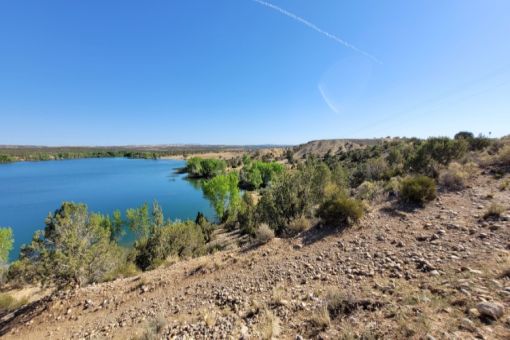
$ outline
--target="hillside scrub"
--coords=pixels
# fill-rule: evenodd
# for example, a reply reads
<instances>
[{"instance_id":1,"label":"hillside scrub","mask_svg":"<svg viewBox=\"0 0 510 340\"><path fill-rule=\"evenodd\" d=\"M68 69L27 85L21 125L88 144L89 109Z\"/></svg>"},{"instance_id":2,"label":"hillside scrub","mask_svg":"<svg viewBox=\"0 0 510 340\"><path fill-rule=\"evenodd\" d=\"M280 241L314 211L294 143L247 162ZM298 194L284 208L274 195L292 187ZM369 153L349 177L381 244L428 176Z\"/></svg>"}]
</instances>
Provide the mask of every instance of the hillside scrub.
<instances>
[{"instance_id":1,"label":"hillside scrub","mask_svg":"<svg viewBox=\"0 0 510 340\"><path fill-rule=\"evenodd\" d=\"M466 182L469 177L468 172L464 170L462 165L456 162L451 162L447 169L441 172L439 178L439 183L445 188L452 191L456 191L464 189Z\"/></svg>"},{"instance_id":2,"label":"hillside scrub","mask_svg":"<svg viewBox=\"0 0 510 340\"><path fill-rule=\"evenodd\" d=\"M149 236L145 239L140 240L135 244L136 256L135 261L138 267L143 270L152 269L160 265L166 259L171 256L176 256L180 258L189 258L205 254L205 237L200 226L191 221L182 222L167 223L163 226L156 226L151 229Z\"/></svg>"},{"instance_id":3,"label":"hillside scrub","mask_svg":"<svg viewBox=\"0 0 510 340\"><path fill-rule=\"evenodd\" d=\"M399 195L401 200L406 203L412 203L422 205L436 198L436 187L435 183L433 179L422 175L418 175L406 178L402 181Z\"/></svg>"},{"instance_id":4,"label":"hillside scrub","mask_svg":"<svg viewBox=\"0 0 510 340\"><path fill-rule=\"evenodd\" d=\"M468 142L464 139L452 140L446 137L433 137L435 138L430 138L420 144L417 149L415 154L410 163L411 169L419 173L430 176L435 177L438 175L438 170L439 166L447 166L452 161L461 159L466 153L468 149Z\"/></svg>"},{"instance_id":5,"label":"hillside scrub","mask_svg":"<svg viewBox=\"0 0 510 340\"><path fill-rule=\"evenodd\" d=\"M339 227L345 225L351 225L357 223L363 215L364 211L363 203L358 200L346 197L339 197L337 198L330 199L321 204L318 211L318 217L320 217L323 223L329 226Z\"/></svg>"},{"instance_id":6,"label":"hillside scrub","mask_svg":"<svg viewBox=\"0 0 510 340\"><path fill-rule=\"evenodd\" d=\"M262 192L262 196L257 207L257 213L261 222L267 223L271 228L275 230L277 235L281 236L288 233L288 226L292 220L302 216L313 216L313 211L315 206L323 202L325 198L326 189L331 180L331 173L328 167L323 163L315 161L309 161L299 166L298 169L285 172L275 180L270 187Z\"/></svg>"}]
</instances>

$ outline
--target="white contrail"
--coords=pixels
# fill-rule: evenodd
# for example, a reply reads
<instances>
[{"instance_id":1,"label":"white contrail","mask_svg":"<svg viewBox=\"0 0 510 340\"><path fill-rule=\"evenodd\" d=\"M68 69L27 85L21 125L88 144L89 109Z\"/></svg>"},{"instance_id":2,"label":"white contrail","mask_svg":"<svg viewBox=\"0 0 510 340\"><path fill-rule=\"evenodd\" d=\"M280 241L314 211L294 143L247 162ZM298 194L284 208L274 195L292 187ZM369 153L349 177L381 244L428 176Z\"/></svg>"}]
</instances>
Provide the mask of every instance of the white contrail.
<instances>
[{"instance_id":1,"label":"white contrail","mask_svg":"<svg viewBox=\"0 0 510 340\"><path fill-rule=\"evenodd\" d=\"M365 56L369 58L377 63L381 64L381 62L374 56L362 50L340 38L318 27L314 24L301 17L286 10L282 8L268 2L260 0L251 0L259 4L267 7L280 13L297 21L314 30L331 39L344 46Z\"/></svg>"},{"instance_id":2,"label":"white contrail","mask_svg":"<svg viewBox=\"0 0 510 340\"><path fill-rule=\"evenodd\" d=\"M328 106L331 110L338 114L340 114L340 112L336 107L329 99L326 95L321 85L319 83L318 88L318 89L324 101Z\"/></svg>"}]
</instances>

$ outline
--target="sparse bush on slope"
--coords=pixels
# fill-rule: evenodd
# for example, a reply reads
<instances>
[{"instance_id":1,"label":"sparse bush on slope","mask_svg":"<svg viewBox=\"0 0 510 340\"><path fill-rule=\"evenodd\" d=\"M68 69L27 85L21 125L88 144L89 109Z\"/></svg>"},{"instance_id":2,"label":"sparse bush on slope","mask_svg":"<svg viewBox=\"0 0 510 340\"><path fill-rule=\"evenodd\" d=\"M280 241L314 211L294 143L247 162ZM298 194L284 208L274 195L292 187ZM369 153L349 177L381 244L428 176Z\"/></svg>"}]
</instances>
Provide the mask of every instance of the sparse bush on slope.
<instances>
[{"instance_id":1,"label":"sparse bush on slope","mask_svg":"<svg viewBox=\"0 0 510 340\"><path fill-rule=\"evenodd\" d=\"M275 236L274 232L267 224L263 223L256 229L255 233L255 237L256 241L260 244L264 244L268 242L274 238Z\"/></svg>"},{"instance_id":2,"label":"sparse bush on slope","mask_svg":"<svg viewBox=\"0 0 510 340\"><path fill-rule=\"evenodd\" d=\"M363 203L358 200L346 197L336 197L338 198L333 198L326 201L319 207L318 215L325 224L332 226L352 225L358 222L363 215L364 211Z\"/></svg>"},{"instance_id":3,"label":"sparse bush on slope","mask_svg":"<svg viewBox=\"0 0 510 340\"><path fill-rule=\"evenodd\" d=\"M419 175L406 178L402 181L401 186L400 194L399 195L401 200L406 203L413 203L422 205L436 198L436 187L435 183L433 179L423 175Z\"/></svg>"},{"instance_id":4,"label":"sparse bush on slope","mask_svg":"<svg viewBox=\"0 0 510 340\"><path fill-rule=\"evenodd\" d=\"M452 191L455 191L464 189L467 180L470 175L464 170L462 165L453 161L449 166L448 169L444 170L440 173L439 179L439 183L445 188Z\"/></svg>"}]
</instances>

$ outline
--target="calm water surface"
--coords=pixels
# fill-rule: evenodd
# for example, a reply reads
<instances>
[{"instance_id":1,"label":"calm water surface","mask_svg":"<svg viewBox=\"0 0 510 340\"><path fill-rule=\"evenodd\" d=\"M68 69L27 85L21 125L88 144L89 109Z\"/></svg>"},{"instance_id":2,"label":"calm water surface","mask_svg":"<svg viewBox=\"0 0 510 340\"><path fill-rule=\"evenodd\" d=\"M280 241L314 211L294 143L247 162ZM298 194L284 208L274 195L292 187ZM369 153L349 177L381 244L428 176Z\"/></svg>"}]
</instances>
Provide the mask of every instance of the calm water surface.
<instances>
[{"instance_id":1,"label":"calm water surface","mask_svg":"<svg viewBox=\"0 0 510 340\"><path fill-rule=\"evenodd\" d=\"M0 226L10 226L14 230L15 246L10 256L11 260L17 258L21 245L30 242L33 232L38 229L44 229L44 221L49 212L55 211L64 200L86 203L91 211L109 214L119 208L124 215L126 209L139 206L145 202L151 203L156 199L162 207L166 218L175 219L194 219L199 210L209 218L214 218L214 212L209 202L203 195L200 189L185 179L185 175L175 173L176 169L184 166L185 162L178 160L137 160L121 158L106 158L35 162L24 162L0 165Z\"/></svg>"}]
</instances>

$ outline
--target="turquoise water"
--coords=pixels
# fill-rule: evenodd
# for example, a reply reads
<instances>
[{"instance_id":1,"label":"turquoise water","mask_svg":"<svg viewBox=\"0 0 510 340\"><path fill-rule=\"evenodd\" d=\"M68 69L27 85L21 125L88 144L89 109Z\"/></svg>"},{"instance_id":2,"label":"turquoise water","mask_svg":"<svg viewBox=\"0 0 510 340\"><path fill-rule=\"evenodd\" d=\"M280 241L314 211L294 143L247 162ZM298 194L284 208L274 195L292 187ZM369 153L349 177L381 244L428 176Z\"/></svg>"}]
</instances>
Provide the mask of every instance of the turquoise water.
<instances>
[{"instance_id":1,"label":"turquoise water","mask_svg":"<svg viewBox=\"0 0 510 340\"><path fill-rule=\"evenodd\" d=\"M176 169L184 166L185 162L177 160L148 160L117 158L105 158L36 162L24 162L0 165L0 226L11 226L14 232L15 246L10 255L11 260L18 257L20 246L29 242L35 230L44 228L44 221L49 212L55 211L63 201L81 202L87 204L90 211L108 214L119 208L124 215L126 209L139 206L146 202L151 203L156 199L162 207L166 218L175 219L194 219L199 210L209 218L214 218L214 212L209 202L203 195L199 187L186 180L184 175L175 173Z\"/></svg>"}]
</instances>

